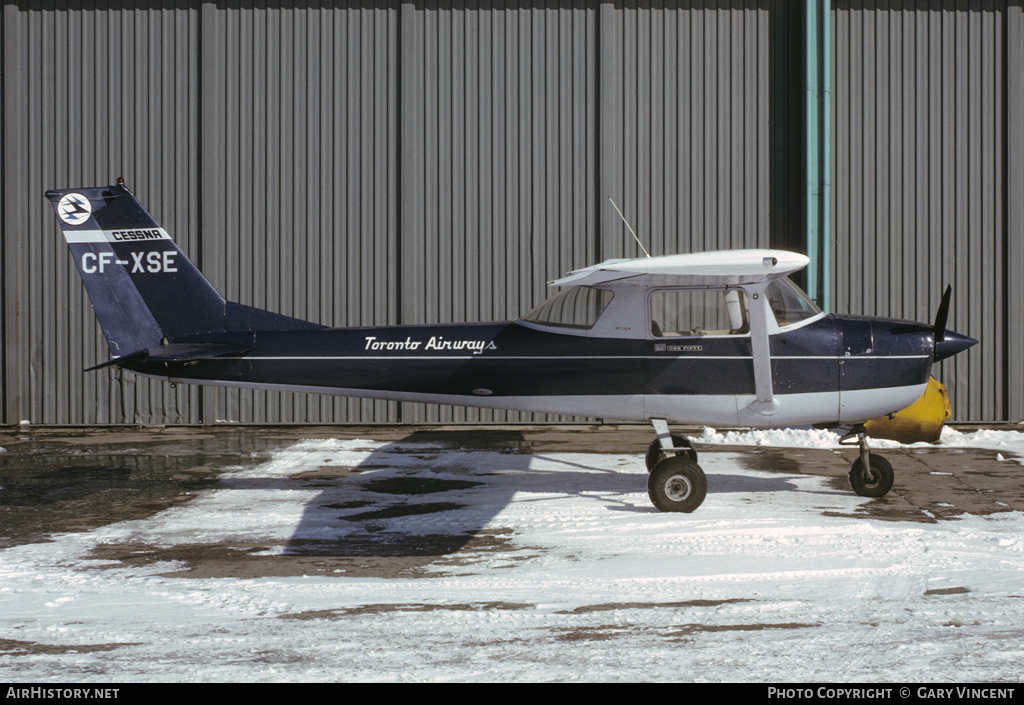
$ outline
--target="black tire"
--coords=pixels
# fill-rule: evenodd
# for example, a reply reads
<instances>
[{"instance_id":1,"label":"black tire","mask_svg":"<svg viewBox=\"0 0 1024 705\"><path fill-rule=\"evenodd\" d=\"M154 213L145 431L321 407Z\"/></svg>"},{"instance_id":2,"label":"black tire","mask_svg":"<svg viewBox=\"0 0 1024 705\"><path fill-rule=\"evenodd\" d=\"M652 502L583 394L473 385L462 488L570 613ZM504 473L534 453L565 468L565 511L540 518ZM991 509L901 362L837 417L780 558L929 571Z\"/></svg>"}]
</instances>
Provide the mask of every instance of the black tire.
<instances>
[{"instance_id":1,"label":"black tire","mask_svg":"<svg viewBox=\"0 0 1024 705\"><path fill-rule=\"evenodd\" d=\"M863 464L859 457L851 465L849 473L849 479L852 489L860 496L877 498L885 496L891 489L894 483L894 473L891 464L882 456L872 453L870 457L870 478L864 479L862 471Z\"/></svg>"},{"instance_id":2,"label":"black tire","mask_svg":"<svg viewBox=\"0 0 1024 705\"><path fill-rule=\"evenodd\" d=\"M659 439L656 438L649 446L645 458L647 470L651 472L656 465L663 460L678 454L667 454L662 451ZM697 452L693 443L687 438L683 436L673 434L671 437L673 447L687 447L690 451L677 455L681 457L686 457L694 463L698 462Z\"/></svg>"},{"instance_id":3,"label":"black tire","mask_svg":"<svg viewBox=\"0 0 1024 705\"><path fill-rule=\"evenodd\" d=\"M661 512L677 512L690 513L697 509L704 501L707 491L707 480L705 474L698 464L690 460L684 454L676 457L668 458L659 462L651 472L648 479L648 490L651 501Z\"/></svg>"}]
</instances>

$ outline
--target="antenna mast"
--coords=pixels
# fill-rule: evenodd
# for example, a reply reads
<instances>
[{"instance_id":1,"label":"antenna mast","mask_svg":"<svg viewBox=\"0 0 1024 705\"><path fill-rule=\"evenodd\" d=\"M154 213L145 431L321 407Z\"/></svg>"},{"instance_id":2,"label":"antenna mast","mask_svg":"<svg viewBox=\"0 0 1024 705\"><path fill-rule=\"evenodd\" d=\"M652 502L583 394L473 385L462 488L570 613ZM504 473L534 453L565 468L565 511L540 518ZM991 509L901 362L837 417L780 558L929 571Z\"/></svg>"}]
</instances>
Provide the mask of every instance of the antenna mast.
<instances>
[{"instance_id":1,"label":"antenna mast","mask_svg":"<svg viewBox=\"0 0 1024 705\"><path fill-rule=\"evenodd\" d=\"M624 223L631 233L641 249L647 258L651 258L651 256L643 245L633 229L630 225L621 211L615 203L613 199L609 195L609 201L610 201Z\"/></svg>"}]
</instances>

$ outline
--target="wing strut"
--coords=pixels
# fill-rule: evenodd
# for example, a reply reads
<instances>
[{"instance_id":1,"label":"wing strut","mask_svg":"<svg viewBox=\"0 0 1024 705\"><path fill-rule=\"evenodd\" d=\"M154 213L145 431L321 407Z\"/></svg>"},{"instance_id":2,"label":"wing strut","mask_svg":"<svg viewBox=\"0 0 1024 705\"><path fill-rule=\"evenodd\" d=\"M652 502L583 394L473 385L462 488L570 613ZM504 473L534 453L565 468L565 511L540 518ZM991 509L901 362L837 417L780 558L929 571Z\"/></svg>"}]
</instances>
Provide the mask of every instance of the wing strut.
<instances>
[{"instance_id":1,"label":"wing strut","mask_svg":"<svg viewBox=\"0 0 1024 705\"><path fill-rule=\"evenodd\" d=\"M771 314L765 292L768 282L762 282L747 289L747 301L749 314L755 385L755 400L747 404L748 409L762 415L771 415L779 410L780 404L773 391L768 325L768 318Z\"/></svg>"}]
</instances>

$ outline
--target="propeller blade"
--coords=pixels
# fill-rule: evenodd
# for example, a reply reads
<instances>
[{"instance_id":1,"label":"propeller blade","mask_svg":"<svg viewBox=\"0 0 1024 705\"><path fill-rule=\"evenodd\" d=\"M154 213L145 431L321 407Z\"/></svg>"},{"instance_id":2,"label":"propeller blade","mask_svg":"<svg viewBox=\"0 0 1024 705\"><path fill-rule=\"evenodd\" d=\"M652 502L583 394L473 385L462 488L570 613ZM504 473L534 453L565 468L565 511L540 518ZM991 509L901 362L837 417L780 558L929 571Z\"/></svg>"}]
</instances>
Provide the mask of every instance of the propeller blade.
<instances>
[{"instance_id":1,"label":"propeller blade","mask_svg":"<svg viewBox=\"0 0 1024 705\"><path fill-rule=\"evenodd\" d=\"M948 316L951 297L951 285L947 285L937 312L933 329L936 343L940 343L944 340L946 327Z\"/></svg>"}]
</instances>

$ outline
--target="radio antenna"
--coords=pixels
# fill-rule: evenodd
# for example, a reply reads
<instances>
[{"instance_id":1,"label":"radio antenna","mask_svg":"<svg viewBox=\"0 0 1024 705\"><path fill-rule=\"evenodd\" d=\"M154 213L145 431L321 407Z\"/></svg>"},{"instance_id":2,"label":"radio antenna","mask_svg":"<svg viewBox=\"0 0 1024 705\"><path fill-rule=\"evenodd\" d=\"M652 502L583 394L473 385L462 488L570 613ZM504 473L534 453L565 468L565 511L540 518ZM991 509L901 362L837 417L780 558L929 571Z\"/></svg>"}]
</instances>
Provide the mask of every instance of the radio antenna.
<instances>
[{"instance_id":1,"label":"radio antenna","mask_svg":"<svg viewBox=\"0 0 1024 705\"><path fill-rule=\"evenodd\" d=\"M609 195L609 201L610 201L622 220L631 233L641 249L647 258L651 258L651 256L643 245L633 229L630 225L621 211L615 203L613 199Z\"/></svg>"}]
</instances>

